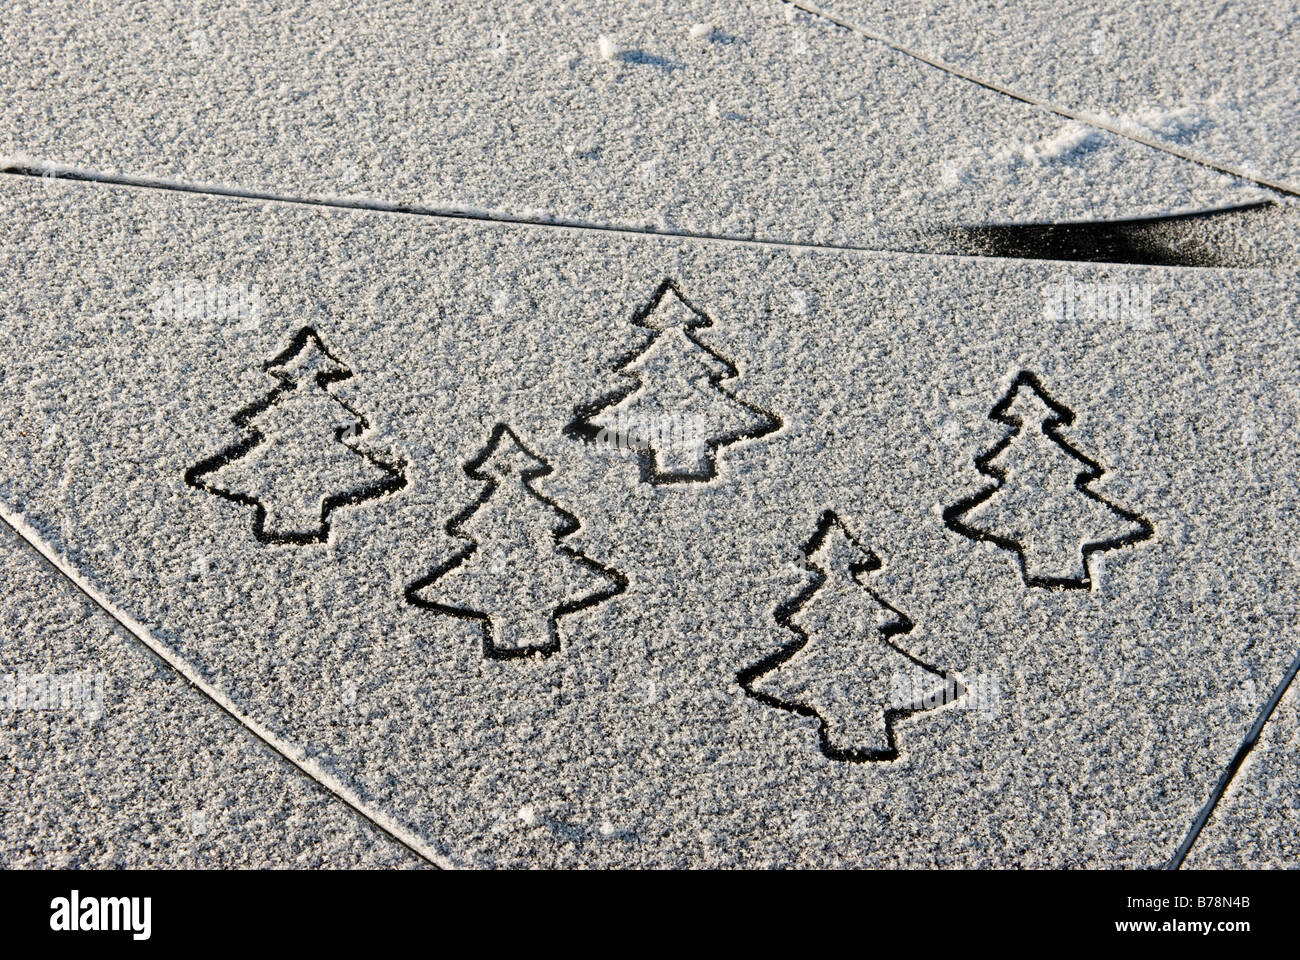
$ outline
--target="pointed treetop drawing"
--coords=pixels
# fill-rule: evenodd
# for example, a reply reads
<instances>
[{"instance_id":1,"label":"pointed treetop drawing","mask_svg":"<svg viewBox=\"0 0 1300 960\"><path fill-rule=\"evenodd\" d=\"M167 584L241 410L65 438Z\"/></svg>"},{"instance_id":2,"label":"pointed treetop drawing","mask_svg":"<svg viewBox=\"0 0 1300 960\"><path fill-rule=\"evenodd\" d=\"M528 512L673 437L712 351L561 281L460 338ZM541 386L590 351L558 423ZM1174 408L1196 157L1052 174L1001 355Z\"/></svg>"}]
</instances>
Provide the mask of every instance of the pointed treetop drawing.
<instances>
[{"instance_id":1,"label":"pointed treetop drawing","mask_svg":"<svg viewBox=\"0 0 1300 960\"><path fill-rule=\"evenodd\" d=\"M1016 554L1022 578L1031 587L1089 589L1092 584L1090 559L1094 554L1145 541L1153 535L1153 526L1139 514L1118 506L1091 490L1089 486L1103 475L1102 467L1067 443L1060 430L1074 422L1074 413L1050 397L1033 373L1019 372L1007 394L994 406L988 417L1011 428L1001 441L974 461L979 472L997 481L943 511L948 528L971 539L991 542Z\"/></svg>"},{"instance_id":2,"label":"pointed treetop drawing","mask_svg":"<svg viewBox=\"0 0 1300 960\"><path fill-rule=\"evenodd\" d=\"M808 583L799 594L776 610L775 619L797 638L738 675L740 686L751 696L772 707L820 720L819 741L822 752L831 759L856 762L894 760L899 755L894 728L895 722L914 713L951 702L964 693L963 685L907 653L895 639L913 629L911 621L861 580L865 575L881 567L881 559L855 539L834 511L825 511L819 518L814 536L803 546Z\"/></svg>"},{"instance_id":3,"label":"pointed treetop drawing","mask_svg":"<svg viewBox=\"0 0 1300 960\"><path fill-rule=\"evenodd\" d=\"M374 499L405 487L404 462L381 458L361 448L356 441L369 426L364 417L330 391L331 385L354 375L326 346L315 330L304 326L284 350L262 366L277 384L261 398L233 415L232 421L243 433L238 440L189 469L184 476L189 485L254 508L253 535L262 542L280 544L322 543L328 538L332 510Z\"/></svg>"},{"instance_id":4,"label":"pointed treetop drawing","mask_svg":"<svg viewBox=\"0 0 1300 960\"><path fill-rule=\"evenodd\" d=\"M494 660L555 653L560 647L557 619L612 597L626 589L626 579L560 541L580 528L577 518L535 490L532 481L553 472L548 463L528 450L510 427L500 423L492 430L486 447L464 467L468 476L485 484L478 498L446 524L447 533L470 542L452 557L407 587L407 602L444 614L479 621L483 628L484 656Z\"/></svg>"},{"instance_id":5,"label":"pointed treetop drawing","mask_svg":"<svg viewBox=\"0 0 1300 960\"><path fill-rule=\"evenodd\" d=\"M708 481L717 475L716 454L719 449L741 440L763 437L779 428L781 419L736 396L723 382L739 377L735 366L698 338L697 330L713 323L702 311L690 303L671 280L664 280L647 304L634 315L631 323L649 332L649 341L616 363L615 368L628 382L575 411L575 420L565 429L568 435L636 452L642 481L655 484Z\"/></svg>"}]
</instances>

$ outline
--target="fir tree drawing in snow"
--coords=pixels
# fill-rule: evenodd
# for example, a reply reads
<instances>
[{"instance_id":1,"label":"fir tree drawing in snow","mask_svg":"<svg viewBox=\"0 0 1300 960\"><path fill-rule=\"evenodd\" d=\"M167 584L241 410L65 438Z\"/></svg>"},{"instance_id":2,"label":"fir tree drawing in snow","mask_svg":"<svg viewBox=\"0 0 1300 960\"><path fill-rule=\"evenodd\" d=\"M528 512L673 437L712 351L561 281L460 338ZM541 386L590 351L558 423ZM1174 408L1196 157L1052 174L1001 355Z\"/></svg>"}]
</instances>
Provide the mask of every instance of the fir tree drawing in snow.
<instances>
[{"instance_id":1,"label":"fir tree drawing in snow","mask_svg":"<svg viewBox=\"0 0 1300 960\"><path fill-rule=\"evenodd\" d=\"M798 638L739 674L738 681L747 693L767 705L820 720L819 735L821 751L831 759L857 762L894 760L899 755L893 724L909 715L954 701L966 691L961 684L906 652L895 639L913 629L911 621L862 581L865 575L882 567L879 557L856 540L832 510L820 516L813 538L803 547L809 581L799 594L776 610L776 621Z\"/></svg>"},{"instance_id":2,"label":"fir tree drawing in snow","mask_svg":"<svg viewBox=\"0 0 1300 960\"><path fill-rule=\"evenodd\" d=\"M1059 432L1074 421L1074 413L1050 397L1034 374L1022 371L1014 380L1008 393L992 408L989 418L1011 428L998 444L975 460L978 471L997 481L944 511L947 527L973 540L988 541L1016 554L1024 584L1035 587L1089 589L1092 585L1090 559L1093 554L1145 541L1154 534L1151 524L1136 513L1115 505L1089 488L1103 474L1101 466L1072 447Z\"/></svg>"},{"instance_id":3,"label":"fir tree drawing in snow","mask_svg":"<svg viewBox=\"0 0 1300 960\"><path fill-rule=\"evenodd\" d=\"M557 619L614 596L626 588L626 579L560 541L580 528L578 519L536 491L532 482L552 472L550 465L529 451L509 427L501 423L492 430L487 446L464 467L468 476L485 484L478 499L447 523L447 532L470 543L406 590L406 601L420 607L482 623L485 657L499 659L552 654L560 648Z\"/></svg>"},{"instance_id":4,"label":"fir tree drawing in snow","mask_svg":"<svg viewBox=\"0 0 1300 960\"><path fill-rule=\"evenodd\" d=\"M281 544L324 543L329 533L331 512L340 506L359 504L405 487L404 464L396 459L383 459L359 447L356 441L369 426L364 417L331 392L331 385L352 376L311 328L301 328L286 349L263 366L277 385L257 401L233 415L232 421L243 433L239 440L194 466L184 475L187 484L254 508L253 533L261 542Z\"/></svg>"},{"instance_id":5,"label":"fir tree drawing in snow","mask_svg":"<svg viewBox=\"0 0 1300 960\"><path fill-rule=\"evenodd\" d=\"M565 428L568 435L636 452L642 481L656 484L705 481L717 476L716 450L739 441L765 436L780 427L780 419L737 396L722 383L739 376L735 366L700 340L696 331L713 323L703 312L688 302L669 279L658 287L648 304L636 313L631 322L651 334L643 346L622 358L614 368L630 382L575 411L576 419Z\"/></svg>"}]
</instances>

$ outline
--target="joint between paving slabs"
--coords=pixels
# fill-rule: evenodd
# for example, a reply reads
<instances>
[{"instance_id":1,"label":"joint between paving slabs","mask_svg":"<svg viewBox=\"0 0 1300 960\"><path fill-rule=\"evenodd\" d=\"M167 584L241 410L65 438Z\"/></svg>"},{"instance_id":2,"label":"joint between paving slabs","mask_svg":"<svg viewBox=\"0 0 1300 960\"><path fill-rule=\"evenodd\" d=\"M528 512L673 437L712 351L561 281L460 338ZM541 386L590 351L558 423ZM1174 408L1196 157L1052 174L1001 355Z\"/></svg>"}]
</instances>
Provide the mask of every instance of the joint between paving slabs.
<instances>
[{"instance_id":1,"label":"joint between paving slabs","mask_svg":"<svg viewBox=\"0 0 1300 960\"><path fill-rule=\"evenodd\" d=\"M534 217L513 214L405 204L369 199L302 196L218 185L204 185L152 177L111 174L60 166L10 162L0 167L0 173L29 178L299 206L391 214L510 227L593 233L632 238L661 238L785 250L930 256L973 259L1015 259L1212 269L1227 268L1263 271L1257 264L1227 262L1173 245L1116 243L1116 237L1145 226L1246 213L1270 205L1269 201L1146 218L1074 223L1042 223L975 226L940 225L917 232L912 243L901 239L896 245L839 244L705 232L695 232L640 226L584 222L556 216Z\"/></svg>"},{"instance_id":2,"label":"joint between paving slabs","mask_svg":"<svg viewBox=\"0 0 1300 960\"><path fill-rule=\"evenodd\" d=\"M133 618L117 609L59 560L58 554L24 521L0 505L0 523L12 533L47 566L65 580L94 607L108 617L112 623L172 669L191 687L253 736L285 764L343 803L373 827L434 868L448 869L453 866L450 859L428 847L413 834L407 835L405 830L382 814L372 813L360 797L351 796L341 783L331 783L328 775L319 775L292 756L293 751L289 744L277 742L277 738L240 714L233 704L227 703L200 678L192 676L167 654L159 641L146 637L147 629L142 625L133 625Z\"/></svg>"}]
</instances>

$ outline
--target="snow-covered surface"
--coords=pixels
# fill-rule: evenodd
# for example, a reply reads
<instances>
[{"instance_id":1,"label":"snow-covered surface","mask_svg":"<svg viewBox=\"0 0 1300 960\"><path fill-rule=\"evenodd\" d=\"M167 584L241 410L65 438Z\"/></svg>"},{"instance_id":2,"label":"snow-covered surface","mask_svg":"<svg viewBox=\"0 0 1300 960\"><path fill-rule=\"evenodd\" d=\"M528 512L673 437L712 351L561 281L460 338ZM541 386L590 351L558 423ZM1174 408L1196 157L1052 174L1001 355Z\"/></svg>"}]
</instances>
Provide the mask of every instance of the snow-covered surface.
<instances>
[{"instance_id":1,"label":"snow-covered surface","mask_svg":"<svg viewBox=\"0 0 1300 960\"><path fill-rule=\"evenodd\" d=\"M4 221L0 406L6 418L0 500L199 676L362 799L459 865L1028 864L1153 865L1170 856L1294 652L1297 371L1295 286L1287 272L1164 269L797 251L329 210L25 178L0 180ZM793 640L774 614L807 586L815 553L804 550L827 509L881 562L858 580L911 623L891 640L913 658L954 675L974 697L896 720L897 759L849 762L819 748L817 720L748 695L737 677ZM482 623L407 602L408 589L466 547L446 525L483 496L484 482L466 473L504 422L551 471L531 486L578 522L562 543L625 579L625 589L559 619L559 651L540 658L485 658ZM349 442L402 467L405 487L332 512L324 543L265 544L252 534L254 509L186 483L187 471L244 434L229 418L276 386L263 366L308 324L353 375L329 386L366 424ZM949 530L943 510L989 485L974 461L1007 433L989 414L1024 369L1075 415L1064 435L1105 469L1094 491L1149 521L1153 536L1091 557L1091 590L1028 586L1011 552ZM719 446L716 477L700 482L642 483L636 456L566 434L578 408L610 393L619 363L646 340L631 322L668 276L711 322L691 332L731 366L704 361L732 395L780 419L779 430ZM256 285L263 307L252 320L157 308L161 278L217 276ZM1149 309L1052 308L1051 284L1150 285ZM807 603L809 635L875 641L875 624ZM862 647L841 642L847 678ZM268 427L269 442L300 442ZM828 714L851 705L818 699Z\"/></svg>"},{"instance_id":2,"label":"snow-covered surface","mask_svg":"<svg viewBox=\"0 0 1300 960\"><path fill-rule=\"evenodd\" d=\"M896 247L900 237L942 224L1130 217L1221 206L1260 197L1255 187L1108 132L1081 132L1076 123L967 82L774 0L745 0L719 8L712 0L592 1L569 5L400 2L373 7L335 0L283 9L267 4L20 2L8 6L0 42L0 154L100 171L236 186L278 195L349 196L450 209L489 210L582 222L800 241ZM692 36L693 26L712 24L708 36Z\"/></svg>"},{"instance_id":3,"label":"snow-covered surface","mask_svg":"<svg viewBox=\"0 0 1300 960\"><path fill-rule=\"evenodd\" d=\"M1300 188L1300 35L1300 9L1293 0L1220 0L1099 0L1065 4L1052 0L794 0L801 5L830 12L838 18L1005 89L1103 120L1107 124L1245 173Z\"/></svg>"},{"instance_id":4,"label":"snow-covered surface","mask_svg":"<svg viewBox=\"0 0 1300 960\"><path fill-rule=\"evenodd\" d=\"M1224 868L1295 867L1300 860L1300 770L1296 759L1300 756L1300 689L1293 685L1265 727L1260 742L1252 751L1188 857L1187 866L1197 868Z\"/></svg>"},{"instance_id":5,"label":"snow-covered surface","mask_svg":"<svg viewBox=\"0 0 1300 960\"><path fill-rule=\"evenodd\" d=\"M6 592L0 615L5 647L3 671L21 692L21 706L6 710L0 741L0 835L0 865L7 868L158 867L413 867L424 862L272 753L236 721L217 710L168 665L144 649L6 527L0 526L0 567ZM73 709L51 708L51 700L74 702Z\"/></svg>"},{"instance_id":6,"label":"snow-covered surface","mask_svg":"<svg viewBox=\"0 0 1300 960\"><path fill-rule=\"evenodd\" d=\"M7 4L0 36L0 166L83 177L0 176L0 509L28 542L0 527L0 737L3 865L1157 866L1172 856L1296 653L1299 204L1215 166L1278 183L1296 178L1295 10L1286 4L1093 2L1084 5L824 0L843 25L779 0L471 4L22 3ZM1191 852L1190 865L1296 865L1296 692L1291 690ZM999 260L996 236L961 248L947 225L1125 219L1263 200L1282 207L1161 227L1145 239L1229 270ZM13 677L105 678L95 711L14 703ZM961 78L954 69L1063 109L1057 113ZM355 209L236 197L241 191L289 200L335 198ZM871 31L954 68L946 71L867 36ZM472 217L408 216L398 204Z\"/></svg>"}]
</instances>

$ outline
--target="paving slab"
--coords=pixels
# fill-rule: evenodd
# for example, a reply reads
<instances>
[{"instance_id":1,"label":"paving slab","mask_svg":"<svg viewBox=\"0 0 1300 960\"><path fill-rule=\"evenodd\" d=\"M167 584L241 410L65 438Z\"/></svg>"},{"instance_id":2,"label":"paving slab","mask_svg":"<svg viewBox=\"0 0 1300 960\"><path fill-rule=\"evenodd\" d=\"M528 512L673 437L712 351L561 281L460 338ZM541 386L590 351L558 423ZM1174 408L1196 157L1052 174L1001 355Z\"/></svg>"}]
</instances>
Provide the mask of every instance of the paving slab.
<instances>
[{"instance_id":1,"label":"paving slab","mask_svg":"<svg viewBox=\"0 0 1300 960\"><path fill-rule=\"evenodd\" d=\"M635 5L599 0L577 6L396 2L373 8L334 0L309 5L168 2L141 7L109 2L20 2L9 5L0 50L0 155L12 163L210 184L278 195L338 197L490 214L655 230L923 250L928 230L956 223L1047 222L1151 216L1251 202L1265 196L1253 185L980 87L773 0L718 5L704 0L661 0Z\"/></svg>"},{"instance_id":2,"label":"paving slab","mask_svg":"<svg viewBox=\"0 0 1300 960\"><path fill-rule=\"evenodd\" d=\"M0 797L0 866L7 868L121 868L413 867L425 862L300 773L204 697L81 594L6 526L0 526L0 562L7 594L0 608Z\"/></svg>"},{"instance_id":3,"label":"paving slab","mask_svg":"<svg viewBox=\"0 0 1300 960\"><path fill-rule=\"evenodd\" d=\"M1291 65L1300 60L1296 29L1300 21L1300 8L1292 1L1263 3L1235 0L1208 5L1194 0L1114 0L1065 5L1045 0L927 0L902 4L887 0L797 0L798 5L823 11L1002 88L1098 118L1135 135L1300 190L1300 81Z\"/></svg>"},{"instance_id":4,"label":"paving slab","mask_svg":"<svg viewBox=\"0 0 1300 960\"><path fill-rule=\"evenodd\" d=\"M3 177L0 317L1 505L194 675L453 866L1158 865L1170 856L1295 652L1296 290L1290 271L1156 268L821 251L453 221Z\"/></svg>"},{"instance_id":5,"label":"paving slab","mask_svg":"<svg viewBox=\"0 0 1300 960\"><path fill-rule=\"evenodd\" d=\"M1300 689L1293 682L1261 733L1259 743L1251 750L1183 863L1185 867L1208 869L1277 868L1296 869L1300 861Z\"/></svg>"}]
</instances>

